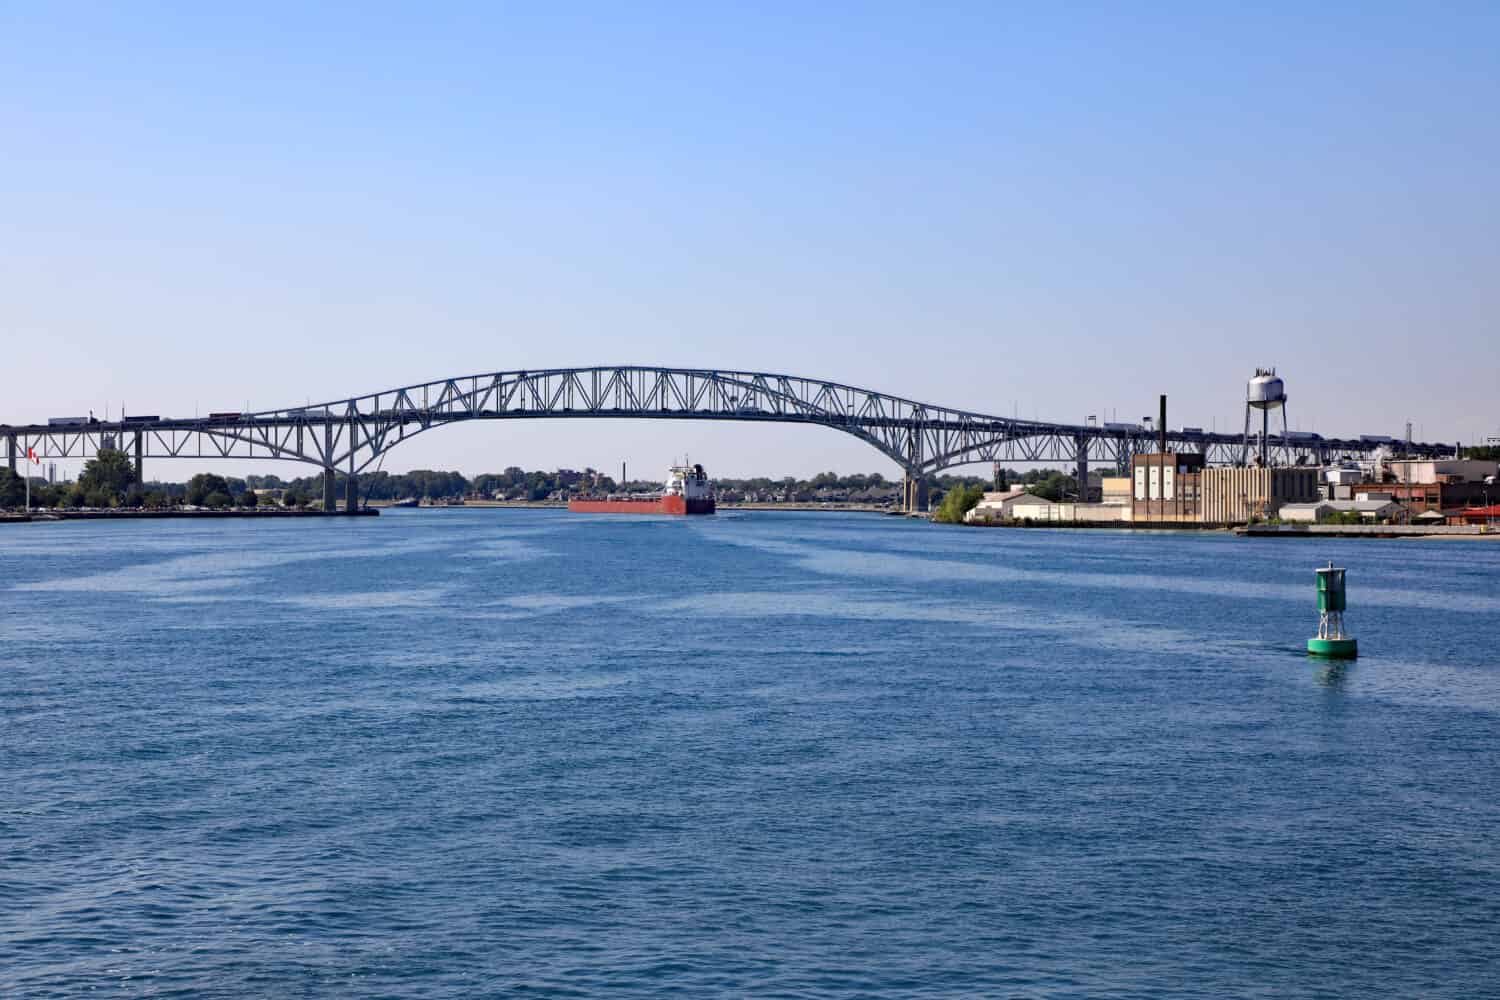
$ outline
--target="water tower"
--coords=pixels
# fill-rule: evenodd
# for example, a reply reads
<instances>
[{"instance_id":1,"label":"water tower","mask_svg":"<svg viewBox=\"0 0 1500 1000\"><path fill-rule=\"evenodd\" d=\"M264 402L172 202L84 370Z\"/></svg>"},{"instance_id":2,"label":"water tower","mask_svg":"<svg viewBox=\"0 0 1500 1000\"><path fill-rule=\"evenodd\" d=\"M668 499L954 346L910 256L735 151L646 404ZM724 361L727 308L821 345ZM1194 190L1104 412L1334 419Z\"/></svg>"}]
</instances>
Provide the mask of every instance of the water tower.
<instances>
[{"instance_id":1,"label":"water tower","mask_svg":"<svg viewBox=\"0 0 1500 1000\"><path fill-rule=\"evenodd\" d=\"M1282 437L1286 441L1287 429L1285 408L1286 398L1283 381L1276 374L1274 368L1267 369L1257 368L1254 376L1249 380L1245 416L1244 440L1241 463L1247 465L1252 443L1251 421L1253 413L1258 410L1261 414L1260 447L1259 462L1263 467L1269 464L1269 427L1271 410L1279 410L1283 420Z\"/></svg>"}]
</instances>

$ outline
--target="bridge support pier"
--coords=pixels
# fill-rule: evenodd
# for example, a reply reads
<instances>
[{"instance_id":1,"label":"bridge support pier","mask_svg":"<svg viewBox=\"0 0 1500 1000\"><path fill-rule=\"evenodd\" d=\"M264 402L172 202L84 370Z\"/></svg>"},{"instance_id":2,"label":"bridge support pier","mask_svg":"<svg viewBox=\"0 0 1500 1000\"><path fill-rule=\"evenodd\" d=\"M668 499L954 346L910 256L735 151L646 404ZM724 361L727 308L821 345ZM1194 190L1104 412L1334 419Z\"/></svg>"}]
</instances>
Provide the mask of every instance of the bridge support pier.
<instances>
[{"instance_id":1,"label":"bridge support pier","mask_svg":"<svg viewBox=\"0 0 1500 1000\"><path fill-rule=\"evenodd\" d=\"M137 430L134 435L135 473L135 481L137 485L144 485L143 464L143 431Z\"/></svg>"},{"instance_id":2,"label":"bridge support pier","mask_svg":"<svg viewBox=\"0 0 1500 1000\"><path fill-rule=\"evenodd\" d=\"M908 513L922 512L926 510L928 505L928 489L925 477L919 473L915 475L908 471L903 479L903 507Z\"/></svg>"},{"instance_id":3,"label":"bridge support pier","mask_svg":"<svg viewBox=\"0 0 1500 1000\"><path fill-rule=\"evenodd\" d=\"M337 502L335 476L335 470L331 468L324 468L323 495L323 513L331 515L337 512Z\"/></svg>"},{"instance_id":4,"label":"bridge support pier","mask_svg":"<svg viewBox=\"0 0 1500 1000\"><path fill-rule=\"evenodd\" d=\"M359 506L357 476L351 473L346 477L345 504L345 514L356 514Z\"/></svg>"},{"instance_id":5,"label":"bridge support pier","mask_svg":"<svg viewBox=\"0 0 1500 1000\"><path fill-rule=\"evenodd\" d=\"M1088 440L1080 435L1074 439L1075 445L1076 469L1075 475L1077 483L1078 495L1078 502L1086 503L1091 500L1089 484Z\"/></svg>"},{"instance_id":6,"label":"bridge support pier","mask_svg":"<svg viewBox=\"0 0 1500 1000\"><path fill-rule=\"evenodd\" d=\"M14 433L7 435L7 452L8 466L11 473L15 475L17 466L17 441Z\"/></svg>"}]
</instances>

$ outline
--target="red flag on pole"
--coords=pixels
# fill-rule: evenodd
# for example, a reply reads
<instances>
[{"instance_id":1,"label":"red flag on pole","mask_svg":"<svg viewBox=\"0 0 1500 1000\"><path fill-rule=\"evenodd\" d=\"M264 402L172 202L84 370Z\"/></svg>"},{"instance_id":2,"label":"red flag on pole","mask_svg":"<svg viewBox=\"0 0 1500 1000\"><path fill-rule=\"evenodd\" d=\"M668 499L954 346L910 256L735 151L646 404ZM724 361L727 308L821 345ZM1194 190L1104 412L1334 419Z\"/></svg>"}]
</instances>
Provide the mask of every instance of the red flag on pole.
<instances>
[{"instance_id":1,"label":"red flag on pole","mask_svg":"<svg viewBox=\"0 0 1500 1000\"><path fill-rule=\"evenodd\" d=\"M28 458L35 464L41 465L41 459L36 453L34 447L28 447Z\"/></svg>"}]
</instances>

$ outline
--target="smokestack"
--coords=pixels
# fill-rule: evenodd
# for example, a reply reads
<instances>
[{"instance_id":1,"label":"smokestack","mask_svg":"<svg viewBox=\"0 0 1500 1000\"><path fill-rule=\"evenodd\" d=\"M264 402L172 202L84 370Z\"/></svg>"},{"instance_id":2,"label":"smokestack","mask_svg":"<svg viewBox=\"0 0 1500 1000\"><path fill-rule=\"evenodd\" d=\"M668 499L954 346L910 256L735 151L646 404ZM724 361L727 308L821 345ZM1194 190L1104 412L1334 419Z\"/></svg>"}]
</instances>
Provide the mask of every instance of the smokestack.
<instances>
[{"instance_id":1,"label":"smokestack","mask_svg":"<svg viewBox=\"0 0 1500 1000\"><path fill-rule=\"evenodd\" d=\"M1159 416L1158 425L1159 451L1164 454L1167 452L1167 398L1166 394L1161 394L1159 400Z\"/></svg>"}]
</instances>

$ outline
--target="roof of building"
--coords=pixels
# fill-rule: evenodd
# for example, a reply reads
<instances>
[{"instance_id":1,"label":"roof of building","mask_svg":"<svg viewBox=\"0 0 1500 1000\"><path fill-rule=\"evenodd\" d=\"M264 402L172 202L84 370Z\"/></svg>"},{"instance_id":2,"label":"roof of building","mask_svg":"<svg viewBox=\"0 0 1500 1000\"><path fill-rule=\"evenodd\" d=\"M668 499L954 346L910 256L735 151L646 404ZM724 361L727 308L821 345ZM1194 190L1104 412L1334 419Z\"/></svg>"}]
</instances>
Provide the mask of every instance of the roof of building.
<instances>
[{"instance_id":1,"label":"roof of building","mask_svg":"<svg viewBox=\"0 0 1500 1000\"><path fill-rule=\"evenodd\" d=\"M1300 510L1313 511L1323 508L1343 512L1377 512L1400 505L1390 500L1321 500L1312 502L1285 503L1280 509L1296 511Z\"/></svg>"},{"instance_id":2,"label":"roof of building","mask_svg":"<svg viewBox=\"0 0 1500 1000\"><path fill-rule=\"evenodd\" d=\"M1044 499L1030 493L1026 487L1017 487L1001 492L986 492L980 504L995 506L1017 500L1024 497L1040 501Z\"/></svg>"},{"instance_id":3,"label":"roof of building","mask_svg":"<svg viewBox=\"0 0 1500 1000\"><path fill-rule=\"evenodd\" d=\"M1323 501L1336 510L1343 511L1372 512L1401 506L1392 500L1388 499L1370 499L1368 500L1337 500Z\"/></svg>"}]
</instances>

